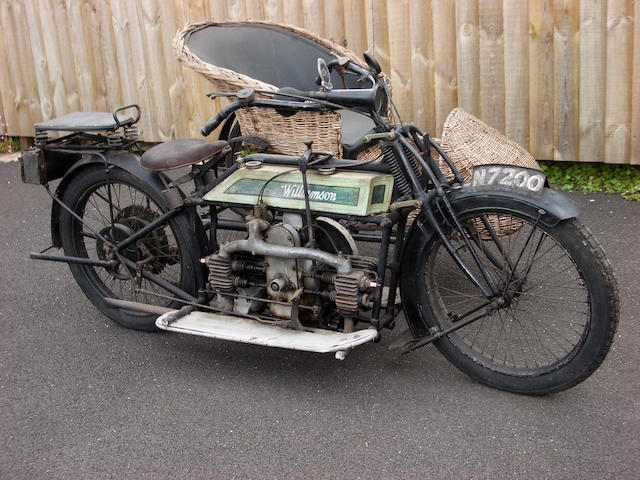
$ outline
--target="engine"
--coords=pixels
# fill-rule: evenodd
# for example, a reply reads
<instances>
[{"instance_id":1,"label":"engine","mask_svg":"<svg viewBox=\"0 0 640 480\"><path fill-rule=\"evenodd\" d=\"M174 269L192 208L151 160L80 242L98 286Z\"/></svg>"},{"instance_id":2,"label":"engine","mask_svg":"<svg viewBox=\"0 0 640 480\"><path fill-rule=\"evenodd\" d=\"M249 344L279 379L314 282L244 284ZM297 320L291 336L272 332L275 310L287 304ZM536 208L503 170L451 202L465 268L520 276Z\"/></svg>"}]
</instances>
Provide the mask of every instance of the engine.
<instances>
[{"instance_id":1,"label":"engine","mask_svg":"<svg viewBox=\"0 0 640 480\"><path fill-rule=\"evenodd\" d=\"M266 319L285 320L299 328L303 325L314 325L339 328L349 331L353 328L353 318L362 310L371 309L374 291L379 291L376 276L377 265L374 259L352 255L357 249L352 238L337 222L327 218L317 219L317 248L308 248L307 229L299 214L285 214L280 222L275 223L263 218L250 217L247 222L248 238L229 242L222 246L219 252L204 259L209 271L209 290L214 296L213 307L243 315L259 316Z\"/></svg>"}]
</instances>

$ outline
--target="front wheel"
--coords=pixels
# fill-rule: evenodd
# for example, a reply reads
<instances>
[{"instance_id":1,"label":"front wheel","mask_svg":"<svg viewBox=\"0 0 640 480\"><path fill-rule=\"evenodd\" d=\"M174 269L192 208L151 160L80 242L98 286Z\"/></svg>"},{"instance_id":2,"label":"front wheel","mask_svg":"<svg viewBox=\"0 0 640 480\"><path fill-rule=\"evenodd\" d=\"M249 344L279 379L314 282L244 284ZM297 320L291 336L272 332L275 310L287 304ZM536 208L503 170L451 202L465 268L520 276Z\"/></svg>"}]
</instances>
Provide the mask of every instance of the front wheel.
<instances>
[{"instance_id":1,"label":"front wheel","mask_svg":"<svg viewBox=\"0 0 640 480\"><path fill-rule=\"evenodd\" d=\"M192 237L189 233L189 225L185 212L160 225L134 244L122 250L119 257L100 237L117 244L154 221L167 211L164 201L154 190L131 174L118 168L113 168L110 173L111 212L109 205L109 192L104 167L89 167L78 174L65 191L63 200L82 220L82 224L65 210L61 212L60 225L62 245L66 255L102 261L113 261L117 266L110 269L78 264L69 264L71 271L82 290L97 308L117 323L128 328L148 331L155 330L156 315L127 311L110 307L104 301L105 297L134 301L172 308L180 308L183 304L171 299L172 295L142 274L149 273L192 295L196 287L195 272L196 267L192 252L197 251ZM123 259L137 265L137 269L128 268L122 263Z\"/></svg>"},{"instance_id":2,"label":"front wheel","mask_svg":"<svg viewBox=\"0 0 640 480\"><path fill-rule=\"evenodd\" d=\"M402 288L407 315L417 315L432 332L449 328L475 315L484 314L481 318L436 341L437 348L458 368L483 383L509 391L528 394L544 394L565 390L584 380L596 370L604 359L613 340L619 314L619 304L614 277L602 250L588 230L577 219L565 220L552 227L542 225L536 217L512 211L507 207L477 202L457 207L466 238L487 272L489 279L485 279L473 258L462 234L449 227L448 238L486 290L490 290L492 282L496 295L489 301L455 263L436 235L424 240L414 279L422 288Z\"/></svg>"}]
</instances>

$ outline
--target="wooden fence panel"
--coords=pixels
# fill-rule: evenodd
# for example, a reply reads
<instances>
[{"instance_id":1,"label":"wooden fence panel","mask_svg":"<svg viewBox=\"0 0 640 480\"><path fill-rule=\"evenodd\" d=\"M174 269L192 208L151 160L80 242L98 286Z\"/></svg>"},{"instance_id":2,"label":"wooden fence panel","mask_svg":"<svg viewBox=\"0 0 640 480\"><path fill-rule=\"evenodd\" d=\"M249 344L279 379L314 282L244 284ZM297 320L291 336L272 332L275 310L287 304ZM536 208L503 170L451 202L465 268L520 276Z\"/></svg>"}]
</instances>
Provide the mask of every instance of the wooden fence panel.
<instances>
[{"instance_id":1,"label":"wooden fence panel","mask_svg":"<svg viewBox=\"0 0 640 480\"><path fill-rule=\"evenodd\" d=\"M171 45L175 32L172 31L180 27L176 8L173 0L163 0L160 12L160 20L163 26L161 30L162 38L160 42L161 47L160 49L166 72L168 91L164 94L168 95L168 102L170 110L171 125L169 135L174 138L183 138L189 136L186 105L184 101L185 91L185 86L181 75L179 74L180 68L173 55L172 49L165 46Z\"/></svg>"},{"instance_id":2,"label":"wooden fence panel","mask_svg":"<svg viewBox=\"0 0 640 480\"><path fill-rule=\"evenodd\" d=\"M605 162L615 162L618 158L630 158L630 132L631 78L632 68L631 64L633 44L632 36L633 32L632 13L630 2L623 0L612 0L608 3L607 14L607 42L606 65L606 102L605 125Z\"/></svg>"},{"instance_id":3,"label":"wooden fence panel","mask_svg":"<svg viewBox=\"0 0 640 480\"><path fill-rule=\"evenodd\" d=\"M303 22L300 26L317 35L321 36L325 36L324 31L324 10L318 6L317 0L302 0L302 16Z\"/></svg>"},{"instance_id":4,"label":"wooden fence panel","mask_svg":"<svg viewBox=\"0 0 640 480\"><path fill-rule=\"evenodd\" d=\"M185 24L206 21L264 20L298 25L346 46L359 54L370 49L392 80L395 100L405 121L412 121L437 136L450 109L459 105L480 117L529 149L538 159L547 159L640 164L640 20L640 0L337 0L110 0L0 0L0 113L11 135L31 136L34 122L80 110L109 110L123 103L137 103L143 108L143 141L157 141L198 135L199 128L222 104L206 99L209 83L193 72L177 64L172 55L172 37Z\"/></svg>"},{"instance_id":5,"label":"wooden fence panel","mask_svg":"<svg viewBox=\"0 0 640 480\"><path fill-rule=\"evenodd\" d=\"M85 40L86 56L89 62L88 68L93 82L95 107L97 110L104 111L109 109L111 104L118 103L117 99L112 99L110 93L111 91L106 82L105 61L111 55L112 45L106 42L102 42L104 35L100 30L100 23L98 11L103 5L97 0L82 2L81 8L79 12L83 26L82 32Z\"/></svg>"},{"instance_id":6,"label":"wooden fence panel","mask_svg":"<svg viewBox=\"0 0 640 480\"><path fill-rule=\"evenodd\" d=\"M345 39L348 48L360 55L367 50L366 19L366 6L364 0L352 0L344 3L344 17Z\"/></svg>"},{"instance_id":7,"label":"wooden fence panel","mask_svg":"<svg viewBox=\"0 0 640 480\"><path fill-rule=\"evenodd\" d=\"M553 121L554 115L553 92L553 21L552 2L547 0L529 3L530 33L529 55L530 67L530 105L534 108L530 108L530 137L529 148L533 156L540 159L553 159Z\"/></svg>"},{"instance_id":8,"label":"wooden fence panel","mask_svg":"<svg viewBox=\"0 0 640 480\"><path fill-rule=\"evenodd\" d=\"M580 81L579 94L579 126L580 130L579 149L579 158L595 161L602 161L604 154L604 134L606 45L606 3L599 0L581 0L580 9L580 66L579 77Z\"/></svg>"},{"instance_id":9,"label":"wooden fence panel","mask_svg":"<svg viewBox=\"0 0 640 480\"><path fill-rule=\"evenodd\" d=\"M505 115L504 92L505 88L504 67L504 44L503 37L504 33L502 21L502 9L501 0L483 0L479 5L480 39L479 45L480 75L480 97L481 117L489 124L500 131L504 131L505 125Z\"/></svg>"},{"instance_id":10,"label":"wooden fence panel","mask_svg":"<svg viewBox=\"0 0 640 480\"><path fill-rule=\"evenodd\" d=\"M4 65L8 68L0 68L0 134L5 134L9 129L13 132L19 131L20 127L17 123L18 114L17 110L18 104L18 95L13 88L13 84L10 73L10 62L8 52L9 42L7 37L11 35L8 29L3 29L0 33L0 65ZM0 24L6 25L5 20L9 15L8 5L0 3Z\"/></svg>"},{"instance_id":11,"label":"wooden fence panel","mask_svg":"<svg viewBox=\"0 0 640 480\"><path fill-rule=\"evenodd\" d=\"M387 2L388 33L388 37L390 57L390 68L389 73L391 82L395 87L393 92L393 96L398 106L404 121L412 114L411 101L412 94L411 69L411 56L408 54L410 46L410 33L408 28L403 28L403 26L408 25L410 16L409 5L409 0L395 0Z\"/></svg>"},{"instance_id":12,"label":"wooden fence panel","mask_svg":"<svg viewBox=\"0 0 640 480\"><path fill-rule=\"evenodd\" d=\"M280 23L284 22L284 14L281 2L280 0L263 0L264 6L265 20L269 22Z\"/></svg>"},{"instance_id":13,"label":"wooden fence panel","mask_svg":"<svg viewBox=\"0 0 640 480\"><path fill-rule=\"evenodd\" d=\"M387 13L387 0L366 0L367 30L368 28L367 37L369 47L380 64L383 71L389 75L391 71L390 62L389 39L389 25Z\"/></svg>"},{"instance_id":14,"label":"wooden fence panel","mask_svg":"<svg viewBox=\"0 0 640 480\"><path fill-rule=\"evenodd\" d=\"M428 132L436 132L435 109L435 100L433 96L434 86L433 38L431 34L433 26L433 18L431 6L431 0L411 0L410 5L411 12L410 25L411 59L411 74L413 81L413 113L412 120Z\"/></svg>"},{"instance_id":15,"label":"wooden fence panel","mask_svg":"<svg viewBox=\"0 0 640 480\"><path fill-rule=\"evenodd\" d=\"M505 114L505 134L525 147L528 147L529 131L529 64L528 59L529 37L529 28L528 7L526 2L514 2L506 0L504 4L504 72L505 92L504 96Z\"/></svg>"},{"instance_id":16,"label":"wooden fence panel","mask_svg":"<svg viewBox=\"0 0 640 480\"><path fill-rule=\"evenodd\" d=\"M189 135L181 135L182 139L187 136L199 137L199 131L202 126L215 112L220 106L219 102L212 102L205 96L207 92L211 91L210 84L202 77L184 66L180 65L177 70L184 84L184 105L186 109L186 116ZM176 12L178 23L177 29L187 24L201 22L209 20L224 21L226 13L226 3L219 0L202 0L186 2L182 0L175 0Z\"/></svg>"},{"instance_id":17,"label":"wooden fence panel","mask_svg":"<svg viewBox=\"0 0 640 480\"><path fill-rule=\"evenodd\" d=\"M578 4L577 0L565 0L554 3L554 37L553 41L554 57L554 160L569 160L576 158L578 145L579 121L575 111L579 102L578 97L579 47L577 39L579 25Z\"/></svg>"},{"instance_id":18,"label":"wooden fence panel","mask_svg":"<svg viewBox=\"0 0 640 480\"><path fill-rule=\"evenodd\" d=\"M441 136L443 124L448 114L457 104L456 42L456 36L455 3L449 0L432 0L434 68L434 83L436 135Z\"/></svg>"},{"instance_id":19,"label":"wooden fence panel","mask_svg":"<svg viewBox=\"0 0 640 480\"><path fill-rule=\"evenodd\" d=\"M302 9L301 0L282 0L283 18L284 23L289 24L298 25L302 25L303 23Z\"/></svg>"},{"instance_id":20,"label":"wooden fence panel","mask_svg":"<svg viewBox=\"0 0 640 480\"><path fill-rule=\"evenodd\" d=\"M246 14L246 19L253 20L264 20L264 11L263 4L262 0L246 0L245 4Z\"/></svg>"},{"instance_id":21,"label":"wooden fence panel","mask_svg":"<svg viewBox=\"0 0 640 480\"><path fill-rule=\"evenodd\" d=\"M43 33L45 30L40 26L39 10L33 2L28 1L23 4L30 47L33 57L34 77L40 101L40 111L43 118L50 118L54 116L53 99L54 98L53 91L48 71L50 62L47 61L47 52L43 40ZM56 65L51 65L52 70L56 68Z\"/></svg>"},{"instance_id":22,"label":"wooden fence panel","mask_svg":"<svg viewBox=\"0 0 640 480\"><path fill-rule=\"evenodd\" d=\"M245 3L243 0L228 0L227 6L228 18L233 21L239 21L247 18L247 13Z\"/></svg>"},{"instance_id":23,"label":"wooden fence panel","mask_svg":"<svg viewBox=\"0 0 640 480\"><path fill-rule=\"evenodd\" d=\"M344 12L344 4L342 0L324 0L324 19L325 17L324 36L339 44L344 45L346 40Z\"/></svg>"},{"instance_id":24,"label":"wooden fence panel","mask_svg":"<svg viewBox=\"0 0 640 480\"><path fill-rule=\"evenodd\" d=\"M477 116L481 116L480 101L480 71L479 48L479 29L478 2L474 0L456 0L456 29L458 93L458 106Z\"/></svg>"},{"instance_id":25,"label":"wooden fence panel","mask_svg":"<svg viewBox=\"0 0 640 480\"><path fill-rule=\"evenodd\" d=\"M34 4L30 2L27 6L29 14L33 22L37 22L38 33L34 37L32 41L36 41L41 49L40 69L42 68L47 78L43 78L42 81L46 82L50 100L49 106L51 110L50 114L55 115L66 111L66 93L64 88L63 69L61 64L62 60L57 39L56 29L44 29L40 28L40 18L46 19L53 18L53 12L50 0L40 0ZM39 17L36 19L36 11ZM31 47L35 47L34 42Z\"/></svg>"},{"instance_id":26,"label":"wooden fence panel","mask_svg":"<svg viewBox=\"0 0 640 480\"><path fill-rule=\"evenodd\" d=\"M100 49L101 55L95 55L95 57L102 60L104 72L104 80L106 103L105 107L108 111L115 105L123 105L124 101L122 93L121 77L119 70L116 46L114 35L111 8L111 2L103 2L99 1L94 4L96 8L98 17L98 24L100 35Z\"/></svg>"},{"instance_id":27,"label":"wooden fence panel","mask_svg":"<svg viewBox=\"0 0 640 480\"><path fill-rule=\"evenodd\" d=\"M29 46L29 39L23 6L20 1L14 2L2 2L1 7L2 14L1 18L8 61L11 85L6 87L6 91L14 99L12 103L7 101L3 102L5 108L13 108L7 113L2 116L10 121L8 133L12 135L33 135L33 123L42 119L39 97L33 71L33 58ZM0 89L5 90L4 84Z\"/></svg>"},{"instance_id":28,"label":"wooden fence panel","mask_svg":"<svg viewBox=\"0 0 640 480\"><path fill-rule=\"evenodd\" d=\"M631 159L630 163L640 165L640 0L636 0L634 6L634 41L633 74L632 97L632 116Z\"/></svg>"}]
</instances>

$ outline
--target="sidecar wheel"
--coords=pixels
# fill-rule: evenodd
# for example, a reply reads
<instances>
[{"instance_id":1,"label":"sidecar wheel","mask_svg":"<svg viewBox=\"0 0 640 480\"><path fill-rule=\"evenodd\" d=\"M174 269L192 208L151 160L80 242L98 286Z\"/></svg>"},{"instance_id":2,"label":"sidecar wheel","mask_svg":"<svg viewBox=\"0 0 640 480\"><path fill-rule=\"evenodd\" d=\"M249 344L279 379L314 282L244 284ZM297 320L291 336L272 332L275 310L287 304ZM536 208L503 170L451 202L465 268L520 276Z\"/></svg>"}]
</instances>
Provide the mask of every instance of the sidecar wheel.
<instances>
[{"instance_id":1,"label":"sidecar wheel","mask_svg":"<svg viewBox=\"0 0 640 480\"><path fill-rule=\"evenodd\" d=\"M611 346L619 317L619 303L614 276L602 250L588 230L577 219L565 220L552 227L541 226L534 218L508 210L508 206L484 205L455 205L467 236L499 292L490 306L480 291L454 262L436 235L416 246L421 253L415 269L403 281L424 287L418 289L402 286L406 318L420 318L433 333L453 326L467 318L484 313L481 318L435 341L435 345L451 363L475 379L494 387L513 392L538 395L565 390L584 380L600 366ZM447 226L449 239L477 278L483 278L460 234ZM493 239L486 225L496 225ZM488 281L480 281L488 289Z\"/></svg>"},{"instance_id":2,"label":"sidecar wheel","mask_svg":"<svg viewBox=\"0 0 640 480\"><path fill-rule=\"evenodd\" d=\"M65 192L63 200L84 222L84 226L68 212L63 210L60 219L60 226L62 245L66 255L106 261L117 260L117 256L96 236L94 232L112 241L118 242L144 227L163 214L167 209L162 198L148 186L126 171L116 168L112 169L110 178L115 230L111 229L106 178L103 167L84 169L71 183ZM122 327L153 332L157 315L134 312L108 307L104 301L105 297L134 301L172 308L180 308L182 304L169 298L172 294L142 277L138 286L131 278L137 276L121 264L112 269L76 264L68 264L78 284L86 295L97 308ZM196 250L194 241L189 234L189 223L185 213L163 224L120 254L126 258L141 265L148 271L193 295L196 288L195 261L189 253Z\"/></svg>"}]
</instances>

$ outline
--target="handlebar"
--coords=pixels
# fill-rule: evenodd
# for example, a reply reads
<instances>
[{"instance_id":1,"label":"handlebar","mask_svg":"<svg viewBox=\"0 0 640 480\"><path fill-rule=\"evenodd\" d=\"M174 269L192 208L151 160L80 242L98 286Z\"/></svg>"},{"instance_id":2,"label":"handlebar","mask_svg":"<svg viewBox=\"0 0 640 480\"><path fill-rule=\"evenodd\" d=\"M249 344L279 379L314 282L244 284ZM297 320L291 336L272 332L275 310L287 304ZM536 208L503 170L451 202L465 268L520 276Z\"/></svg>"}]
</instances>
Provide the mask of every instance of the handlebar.
<instances>
[{"instance_id":1,"label":"handlebar","mask_svg":"<svg viewBox=\"0 0 640 480\"><path fill-rule=\"evenodd\" d=\"M212 133L232 112L233 112L239 108L243 105L240 101L235 101L220 109L214 116L209 119L201 129L201 134L205 137Z\"/></svg>"},{"instance_id":2,"label":"handlebar","mask_svg":"<svg viewBox=\"0 0 640 480\"><path fill-rule=\"evenodd\" d=\"M120 128L121 124L120 120L118 117L118 113L129 109L133 107L136 111L135 119L134 117L131 122L127 122L124 124L131 124L131 125L135 124L140 120L141 112L140 107L136 104L128 104L130 105L121 106L115 109L112 113L114 119L116 123L117 128Z\"/></svg>"},{"instance_id":3,"label":"handlebar","mask_svg":"<svg viewBox=\"0 0 640 480\"><path fill-rule=\"evenodd\" d=\"M283 88L280 93L284 96L289 95L309 98L329 102L346 107L362 107L369 108L375 111L379 111L383 101L383 92L371 72L353 62L349 62L347 68L371 81L373 86L368 89L337 89L326 91L302 91L292 88ZM250 106L291 109L296 110L313 110L317 111L327 109L326 105L310 103L306 103L302 101L290 101L275 99L267 99L249 98L245 95L254 93L248 91L240 100L232 102L221 109L205 123L200 132L205 137L210 134L234 111L244 106ZM339 59L328 62L332 69L339 65Z\"/></svg>"},{"instance_id":4,"label":"handlebar","mask_svg":"<svg viewBox=\"0 0 640 480\"><path fill-rule=\"evenodd\" d=\"M249 101L235 101L227 105L221 109L212 117L211 117L201 129L200 133L206 137L212 132L232 113L242 107L261 107L311 111L319 111L326 110L325 106L321 104L309 103L298 101L291 101L271 99L263 99L257 98Z\"/></svg>"}]
</instances>

